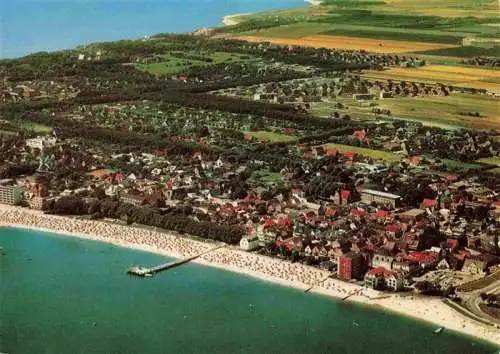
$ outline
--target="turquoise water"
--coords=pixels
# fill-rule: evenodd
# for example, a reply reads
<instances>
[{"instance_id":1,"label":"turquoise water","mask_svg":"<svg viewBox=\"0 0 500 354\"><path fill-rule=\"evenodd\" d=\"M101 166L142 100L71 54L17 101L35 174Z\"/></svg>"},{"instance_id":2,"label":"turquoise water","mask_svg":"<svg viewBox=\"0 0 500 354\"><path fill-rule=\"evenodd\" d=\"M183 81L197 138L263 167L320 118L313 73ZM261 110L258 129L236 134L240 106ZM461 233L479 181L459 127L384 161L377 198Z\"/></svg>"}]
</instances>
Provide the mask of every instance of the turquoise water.
<instances>
[{"instance_id":1,"label":"turquoise water","mask_svg":"<svg viewBox=\"0 0 500 354\"><path fill-rule=\"evenodd\" d=\"M302 0L0 0L0 58L18 57L32 52L71 48L85 43L140 37L162 32L180 32L191 31L200 27L221 25L223 16L235 13L253 12L287 8L308 5Z\"/></svg>"},{"instance_id":2,"label":"turquoise water","mask_svg":"<svg viewBox=\"0 0 500 354\"><path fill-rule=\"evenodd\" d=\"M1 228L0 243L7 255L0 256L0 352L13 354L20 353L205 353L488 353L493 353L496 348L482 342L447 331L436 337L432 332L436 326L352 304L342 303L326 297L309 294L218 269L190 264L159 274L152 278L131 278L124 273L131 264L153 265L165 261L165 257L80 239L21 229Z\"/></svg>"}]
</instances>

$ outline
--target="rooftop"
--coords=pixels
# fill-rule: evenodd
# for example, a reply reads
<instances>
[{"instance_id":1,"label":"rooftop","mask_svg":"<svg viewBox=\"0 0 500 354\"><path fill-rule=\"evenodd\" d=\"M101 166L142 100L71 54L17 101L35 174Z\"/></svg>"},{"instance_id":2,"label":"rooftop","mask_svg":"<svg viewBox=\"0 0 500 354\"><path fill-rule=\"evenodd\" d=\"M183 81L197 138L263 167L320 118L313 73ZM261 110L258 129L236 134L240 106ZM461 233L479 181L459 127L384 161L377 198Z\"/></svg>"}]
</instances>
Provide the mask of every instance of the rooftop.
<instances>
[{"instance_id":1,"label":"rooftop","mask_svg":"<svg viewBox=\"0 0 500 354\"><path fill-rule=\"evenodd\" d=\"M380 191L369 189L364 189L360 192L363 193L364 193L382 197L393 199L399 199L400 197L401 196L390 193Z\"/></svg>"}]
</instances>

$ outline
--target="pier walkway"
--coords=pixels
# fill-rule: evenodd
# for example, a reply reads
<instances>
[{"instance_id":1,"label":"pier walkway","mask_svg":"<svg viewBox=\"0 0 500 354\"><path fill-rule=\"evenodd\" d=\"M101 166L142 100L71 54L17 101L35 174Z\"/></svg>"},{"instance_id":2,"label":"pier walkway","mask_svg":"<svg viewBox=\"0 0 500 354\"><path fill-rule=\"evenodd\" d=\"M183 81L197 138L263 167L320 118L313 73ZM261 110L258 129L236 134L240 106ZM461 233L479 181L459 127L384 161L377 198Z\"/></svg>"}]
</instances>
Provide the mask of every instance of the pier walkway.
<instances>
[{"instance_id":1,"label":"pier walkway","mask_svg":"<svg viewBox=\"0 0 500 354\"><path fill-rule=\"evenodd\" d=\"M223 244L213 248L209 250L196 255L175 261L158 265L150 268L147 267L135 266L130 267L127 273L131 275L141 276L146 277L152 276L153 274L179 266L189 262L200 257L205 254L209 253L226 246L227 245Z\"/></svg>"}]
</instances>

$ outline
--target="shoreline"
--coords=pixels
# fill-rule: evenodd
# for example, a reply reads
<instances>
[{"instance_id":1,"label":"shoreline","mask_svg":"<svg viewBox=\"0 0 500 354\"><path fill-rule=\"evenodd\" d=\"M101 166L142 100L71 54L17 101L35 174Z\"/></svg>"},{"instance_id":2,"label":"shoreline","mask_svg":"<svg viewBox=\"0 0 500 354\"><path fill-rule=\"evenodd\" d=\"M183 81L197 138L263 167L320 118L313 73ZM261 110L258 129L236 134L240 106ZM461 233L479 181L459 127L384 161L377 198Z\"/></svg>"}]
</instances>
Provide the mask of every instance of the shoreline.
<instances>
[{"instance_id":1,"label":"shoreline","mask_svg":"<svg viewBox=\"0 0 500 354\"><path fill-rule=\"evenodd\" d=\"M238 13L227 15L222 17L222 23L226 26L230 26L239 24L242 21L237 19L239 17L246 16L254 14L254 12L249 12L245 13ZM309 6L317 6L321 5L322 1L320 0L303 0L308 3L309 3Z\"/></svg>"},{"instance_id":2,"label":"shoreline","mask_svg":"<svg viewBox=\"0 0 500 354\"><path fill-rule=\"evenodd\" d=\"M222 20L223 24L226 26L236 25L242 22L237 20L238 17L252 15L253 13L254 12L250 12L248 13L238 13L224 16Z\"/></svg>"},{"instance_id":3,"label":"shoreline","mask_svg":"<svg viewBox=\"0 0 500 354\"><path fill-rule=\"evenodd\" d=\"M206 254L193 261L193 263L217 268L237 273L302 291L309 289L311 293L330 297L339 300L355 292L346 301L364 305L431 323L459 333L477 338L496 345L500 345L500 331L496 328L484 325L466 317L449 307L437 298L426 298L415 295L407 296L403 295L383 293L328 277L329 272L298 263L292 263L282 260L243 251L230 247L224 247ZM216 245L192 239L169 232L161 232L140 228L92 220L85 220L48 214L24 208L0 205L0 227L11 227L29 229L107 243L112 245L161 255L172 258L182 258L212 249Z\"/></svg>"}]
</instances>

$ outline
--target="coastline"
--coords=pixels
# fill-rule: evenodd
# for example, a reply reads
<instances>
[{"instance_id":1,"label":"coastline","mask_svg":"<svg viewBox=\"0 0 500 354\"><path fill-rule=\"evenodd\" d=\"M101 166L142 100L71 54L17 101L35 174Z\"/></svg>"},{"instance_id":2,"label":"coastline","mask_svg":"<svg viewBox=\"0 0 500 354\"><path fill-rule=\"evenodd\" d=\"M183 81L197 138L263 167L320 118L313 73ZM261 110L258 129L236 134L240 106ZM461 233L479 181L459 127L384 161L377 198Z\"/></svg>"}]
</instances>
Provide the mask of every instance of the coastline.
<instances>
[{"instance_id":1,"label":"coastline","mask_svg":"<svg viewBox=\"0 0 500 354\"><path fill-rule=\"evenodd\" d=\"M238 24L241 22L236 18L243 16L252 15L253 13L249 12L251 13L238 13L224 16L222 21L225 26L237 25Z\"/></svg>"},{"instance_id":2,"label":"coastline","mask_svg":"<svg viewBox=\"0 0 500 354\"><path fill-rule=\"evenodd\" d=\"M238 13L227 15L223 17L222 22L225 26L230 26L239 24L242 20L238 20L238 17L251 15L255 13L252 12L247 12L249 13ZM320 0L303 0L306 2L310 4L310 6L317 6L321 5L322 1Z\"/></svg>"},{"instance_id":3,"label":"coastline","mask_svg":"<svg viewBox=\"0 0 500 354\"><path fill-rule=\"evenodd\" d=\"M271 282L304 291L309 288L312 293L340 299L357 292L346 300L397 313L406 316L433 323L439 326L498 345L500 344L500 330L487 326L466 317L450 308L439 299L383 293L327 277L329 272L298 263L293 263L239 250L232 247L224 247L206 254L193 262L201 265L214 267ZM170 233L92 220L84 220L54 215L48 215L41 212L19 207L0 205L0 227L10 227L25 228L102 242L114 245L162 255L174 258L186 257L212 249L216 244L200 241Z\"/></svg>"}]
</instances>

